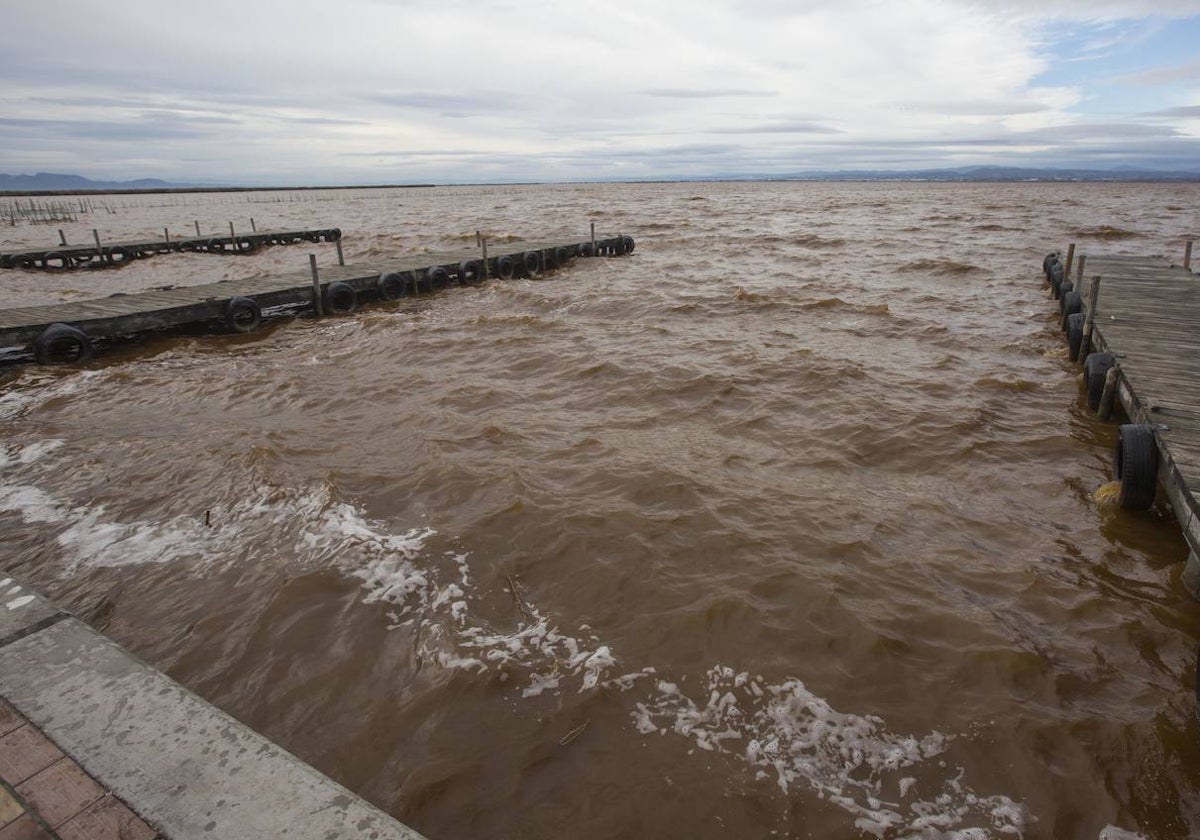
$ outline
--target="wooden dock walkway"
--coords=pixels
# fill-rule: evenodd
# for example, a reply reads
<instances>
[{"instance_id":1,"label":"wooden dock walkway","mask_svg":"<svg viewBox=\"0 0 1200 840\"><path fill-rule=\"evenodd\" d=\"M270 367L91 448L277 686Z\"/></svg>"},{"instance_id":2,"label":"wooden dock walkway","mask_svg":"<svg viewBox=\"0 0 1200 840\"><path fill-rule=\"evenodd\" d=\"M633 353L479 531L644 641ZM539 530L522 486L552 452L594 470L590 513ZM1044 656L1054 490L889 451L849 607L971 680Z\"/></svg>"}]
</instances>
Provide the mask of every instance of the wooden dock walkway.
<instances>
[{"instance_id":1,"label":"wooden dock walkway","mask_svg":"<svg viewBox=\"0 0 1200 840\"><path fill-rule=\"evenodd\" d=\"M0 310L0 347L31 351L40 363L70 363L88 359L96 341L147 331L210 322L227 331L248 332L258 327L264 309L276 307L314 308L318 314L343 314L355 310L360 299L390 300L437 290L453 283L468 284L491 278L506 279L561 267L578 256L616 256L632 252L635 243L631 236L620 236L581 242L506 243L502 252L485 258L486 242L482 254L464 253L400 257L384 265L341 265L319 268L310 254L310 269L272 276L111 296L94 300Z\"/></svg>"},{"instance_id":2,"label":"wooden dock walkway","mask_svg":"<svg viewBox=\"0 0 1200 840\"><path fill-rule=\"evenodd\" d=\"M266 245L285 245L300 242L337 242L342 236L338 228L237 232L231 228L230 234L201 234L197 223L195 236L172 237L165 229L163 238L151 241L102 242L97 233L95 242L83 245L63 245L42 249L26 249L0 254L0 268L15 269L38 269L52 271L105 268L127 264L132 261L155 255L176 252L236 253L249 254Z\"/></svg>"},{"instance_id":3,"label":"wooden dock walkway","mask_svg":"<svg viewBox=\"0 0 1200 840\"><path fill-rule=\"evenodd\" d=\"M1114 478L1121 483L1121 506L1137 510L1150 507L1159 491L1171 505L1191 550L1183 581L1193 596L1200 598L1200 342L1200 277L1190 269L1191 245L1189 241L1182 266L1154 257L1083 254L1073 259L1074 246L1069 247L1067 261L1054 271L1048 260L1046 275L1059 301L1072 359L1083 363L1089 407L1106 420L1118 401L1129 421L1120 427L1114 458Z\"/></svg>"}]
</instances>

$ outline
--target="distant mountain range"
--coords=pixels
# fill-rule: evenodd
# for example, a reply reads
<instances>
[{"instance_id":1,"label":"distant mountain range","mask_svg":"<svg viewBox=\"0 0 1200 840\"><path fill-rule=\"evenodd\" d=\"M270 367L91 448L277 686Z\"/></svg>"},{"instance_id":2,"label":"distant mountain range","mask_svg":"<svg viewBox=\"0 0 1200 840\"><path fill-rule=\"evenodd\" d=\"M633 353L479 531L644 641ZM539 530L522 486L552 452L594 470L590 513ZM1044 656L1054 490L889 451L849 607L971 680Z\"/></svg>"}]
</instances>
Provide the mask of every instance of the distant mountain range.
<instances>
[{"instance_id":1,"label":"distant mountain range","mask_svg":"<svg viewBox=\"0 0 1200 840\"><path fill-rule=\"evenodd\" d=\"M1200 171L1169 171L1119 167L1109 170L1062 168L1031 168L1000 166L970 166L966 167L917 170L847 170L805 171L778 175L722 173L702 176L653 179L632 179L649 181L764 180L778 181L799 180L828 181L1175 181L1200 181ZM312 186L246 187L175 183L157 179L143 179L124 181L99 181L73 174L44 173L12 175L0 173L0 193L119 191L153 192L175 190L208 191L271 189L320 189ZM378 186L410 186L400 184ZM368 185L353 185L362 188Z\"/></svg>"}]
</instances>

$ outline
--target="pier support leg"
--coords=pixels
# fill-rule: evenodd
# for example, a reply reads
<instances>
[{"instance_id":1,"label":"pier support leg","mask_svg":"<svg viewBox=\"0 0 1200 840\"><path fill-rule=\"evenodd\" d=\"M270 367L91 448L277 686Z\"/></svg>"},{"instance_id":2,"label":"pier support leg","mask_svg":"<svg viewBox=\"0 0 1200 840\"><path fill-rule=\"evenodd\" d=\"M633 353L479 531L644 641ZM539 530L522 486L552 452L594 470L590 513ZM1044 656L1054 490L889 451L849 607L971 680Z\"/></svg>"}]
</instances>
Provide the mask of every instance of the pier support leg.
<instances>
[{"instance_id":1,"label":"pier support leg","mask_svg":"<svg viewBox=\"0 0 1200 840\"><path fill-rule=\"evenodd\" d=\"M1181 576L1181 581L1185 589L1193 599L1200 600L1200 560L1194 551L1190 553L1183 572Z\"/></svg>"},{"instance_id":2,"label":"pier support leg","mask_svg":"<svg viewBox=\"0 0 1200 840\"><path fill-rule=\"evenodd\" d=\"M1097 412L1098 419L1105 421L1109 420L1113 411L1118 388L1119 364L1114 364L1106 374L1104 386Z\"/></svg>"},{"instance_id":3,"label":"pier support leg","mask_svg":"<svg viewBox=\"0 0 1200 840\"><path fill-rule=\"evenodd\" d=\"M1064 264L1063 279L1069 279L1073 264L1075 249L1075 243L1069 243L1066 259Z\"/></svg>"},{"instance_id":4,"label":"pier support leg","mask_svg":"<svg viewBox=\"0 0 1200 840\"><path fill-rule=\"evenodd\" d=\"M310 254L309 257L312 280L314 299L314 307L318 316L323 316L323 306L318 268L315 254Z\"/></svg>"},{"instance_id":5,"label":"pier support leg","mask_svg":"<svg viewBox=\"0 0 1200 840\"><path fill-rule=\"evenodd\" d=\"M1186 243L1185 248L1185 252L1183 264L1183 267L1190 270L1190 266L1193 247L1193 240L1189 239Z\"/></svg>"},{"instance_id":6,"label":"pier support leg","mask_svg":"<svg viewBox=\"0 0 1200 840\"><path fill-rule=\"evenodd\" d=\"M340 239L335 242L337 254L338 262L339 266L344 266L345 264L343 249L341 240Z\"/></svg>"}]
</instances>

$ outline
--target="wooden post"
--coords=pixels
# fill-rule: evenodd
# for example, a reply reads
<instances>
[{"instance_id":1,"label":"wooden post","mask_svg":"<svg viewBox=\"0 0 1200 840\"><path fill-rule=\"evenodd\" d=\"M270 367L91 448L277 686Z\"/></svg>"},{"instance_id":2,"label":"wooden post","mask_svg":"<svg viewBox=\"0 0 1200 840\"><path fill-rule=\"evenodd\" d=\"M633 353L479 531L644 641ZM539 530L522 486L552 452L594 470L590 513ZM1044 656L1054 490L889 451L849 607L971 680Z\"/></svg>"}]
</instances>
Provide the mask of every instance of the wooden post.
<instances>
[{"instance_id":1,"label":"wooden post","mask_svg":"<svg viewBox=\"0 0 1200 840\"><path fill-rule=\"evenodd\" d=\"M340 239L335 242L337 253L339 266L344 266L345 264L342 243Z\"/></svg>"},{"instance_id":2,"label":"wooden post","mask_svg":"<svg viewBox=\"0 0 1200 840\"><path fill-rule=\"evenodd\" d=\"M252 227L252 232L257 232L255 221L253 217L251 217L250 219L251 229Z\"/></svg>"},{"instance_id":3,"label":"wooden post","mask_svg":"<svg viewBox=\"0 0 1200 840\"><path fill-rule=\"evenodd\" d=\"M201 232L200 227L198 220L197 219L194 223L197 238L201 236Z\"/></svg>"},{"instance_id":4,"label":"wooden post","mask_svg":"<svg viewBox=\"0 0 1200 840\"><path fill-rule=\"evenodd\" d=\"M315 253L309 255L314 297L314 308L318 316L323 316L323 307L321 289Z\"/></svg>"},{"instance_id":5,"label":"wooden post","mask_svg":"<svg viewBox=\"0 0 1200 840\"><path fill-rule=\"evenodd\" d=\"M1107 421L1112 415L1117 392L1117 385L1119 374L1119 365L1115 364L1107 371L1103 390L1097 411L1097 415L1100 420Z\"/></svg>"},{"instance_id":6,"label":"wooden post","mask_svg":"<svg viewBox=\"0 0 1200 840\"><path fill-rule=\"evenodd\" d=\"M166 227L164 227L164 239L167 246L171 245L170 244L170 240L169 229Z\"/></svg>"},{"instance_id":7,"label":"wooden post","mask_svg":"<svg viewBox=\"0 0 1200 840\"><path fill-rule=\"evenodd\" d=\"M591 256L596 256L595 222L591 222Z\"/></svg>"},{"instance_id":8,"label":"wooden post","mask_svg":"<svg viewBox=\"0 0 1200 840\"><path fill-rule=\"evenodd\" d=\"M1075 285L1076 288L1081 288L1081 284L1084 274L1084 269L1086 261L1086 254L1081 254L1078 261Z\"/></svg>"},{"instance_id":9,"label":"wooden post","mask_svg":"<svg viewBox=\"0 0 1200 840\"><path fill-rule=\"evenodd\" d=\"M1063 273L1064 278L1069 278L1072 268L1075 249L1075 243L1071 242L1069 245Z\"/></svg>"},{"instance_id":10,"label":"wooden post","mask_svg":"<svg viewBox=\"0 0 1200 840\"><path fill-rule=\"evenodd\" d=\"M1193 240L1189 239L1186 243L1185 248L1185 252L1183 264L1183 267L1190 270L1190 265L1193 246Z\"/></svg>"},{"instance_id":11,"label":"wooden post","mask_svg":"<svg viewBox=\"0 0 1200 840\"><path fill-rule=\"evenodd\" d=\"M236 241L236 236L233 222L230 220L229 225L231 244L235 251L237 250Z\"/></svg>"},{"instance_id":12,"label":"wooden post","mask_svg":"<svg viewBox=\"0 0 1200 840\"><path fill-rule=\"evenodd\" d=\"M489 272L487 250L487 238L480 235L480 246L482 250L482 260L483 264L482 273L485 280L489 279Z\"/></svg>"},{"instance_id":13,"label":"wooden post","mask_svg":"<svg viewBox=\"0 0 1200 840\"><path fill-rule=\"evenodd\" d=\"M1093 277L1087 293L1085 323L1083 328L1082 339L1078 357L1081 362L1086 359L1090 351L1091 339L1094 328L1094 322L1098 300L1101 277L1097 275ZM1085 258L1081 256L1081 268Z\"/></svg>"},{"instance_id":14,"label":"wooden post","mask_svg":"<svg viewBox=\"0 0 1200 840\"><path fill-rule=\"evenodd\" d=\"M94 240L95 240L97 250L102 252L101 240L98 233L98 229L93 229Z\"/></svg>"},{"instance_id":15,"label":"wooden post","mask_svg":"<svg viewBox=\"0 0 1200 840\"><path fill-rule=\"evenodd\" d=\"M58 233L60 238L60 245L65 246L68 244L62 229L58 229ZM1190 242L1189 247L1190 249Z\"/></svg>"},{"instance_id":16,"label":"wooden post","mask_svg":"<svg viewBox=\"0 0 1200 840\"><path fill-rule=\"evenodd\" d=\"M482 243L481 231L477 229L476 232L477 247L480 247Z\"/></svg>"}]
</instances>

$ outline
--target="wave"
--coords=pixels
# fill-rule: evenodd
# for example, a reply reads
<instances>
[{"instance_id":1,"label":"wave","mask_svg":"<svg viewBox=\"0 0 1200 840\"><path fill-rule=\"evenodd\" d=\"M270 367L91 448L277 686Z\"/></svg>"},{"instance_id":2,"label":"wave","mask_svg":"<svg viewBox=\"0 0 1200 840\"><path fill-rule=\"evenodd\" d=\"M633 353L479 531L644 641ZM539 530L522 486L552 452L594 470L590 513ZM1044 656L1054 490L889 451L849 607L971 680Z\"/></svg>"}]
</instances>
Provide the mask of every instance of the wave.
<instances>
[{"instance_id":1,"label":"wave","mask_svg":"<svg viewBox=\"0 0 1200 840\"><path fill-rule=\"evenodd\" d=\"M897 270L902 271L929 273L943 275L959 275L981 270L978 266L971 264L943 258L930 259L926 258L904 263L898 266Z\"/></svg>"},{"instance_id":2,"label":"wave","mask_svg":"<svg viewBox=\"0 0 1200 840\"><path fill-rule=\"evenodd\" d=\"M1107 225L1101 225L1093 227L1077 229L1072 235L1078 238L1091 238L1107 240L1133 238L1142 237L1141 233Z\"/></svg>"}]
</instances>

